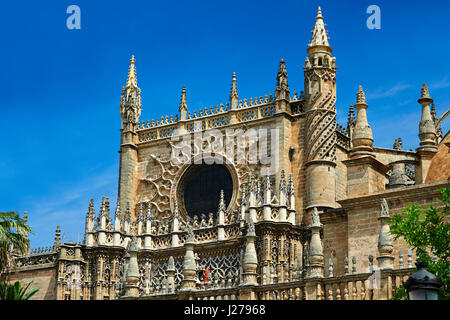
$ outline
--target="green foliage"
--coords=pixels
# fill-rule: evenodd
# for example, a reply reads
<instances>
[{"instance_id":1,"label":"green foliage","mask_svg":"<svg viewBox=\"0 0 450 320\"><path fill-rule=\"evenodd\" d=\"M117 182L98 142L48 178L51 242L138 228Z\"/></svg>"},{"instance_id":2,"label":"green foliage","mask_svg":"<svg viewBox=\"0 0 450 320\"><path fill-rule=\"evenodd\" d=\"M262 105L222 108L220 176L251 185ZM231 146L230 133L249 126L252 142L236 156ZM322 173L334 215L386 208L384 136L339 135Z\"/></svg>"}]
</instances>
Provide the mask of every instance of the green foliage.
<instances>
[{"instance_id":1,"label":"green foliage","mask_svg":"<svg viewBox=\"0 0 450 320\"><path fill-rule=\"evenodd\" d=\"M389 300L409 300L408 297L408 295L406 290L403 286L401 287L394 287L393 290L392 298Z\"/></svg>"},{"instance_id":2,"label":"green foliage","mask_svg":"<svg viewBox=\"0 0 450 320\"><path fill-rule=\"evenodd\" d=\"M439 299L446 300L450 299L450 290L449 286L450 278L450 226L447 220L450 212L450 186L438 190L442 193L439 201L443 203L443 207L437 208L430 205L427 209L423 210L418 205L407 205L401 213L394 215L390 221L390 233L394 235L394 239L403 238L410 247L416 250L417 260L428 262L427 270L441 278L443 285L439 292ZM426 250L430 249L437 258L437 262L433 262Z\"/></svg>"},{"instance_id":3,"label":"green foliage","mask_svg":"<svg viewBox=\"0 0 450 320\"><path fill-rule=\"evenodd\" d=\"M27 300L36 293L39 289L35 288L28 292L27 291L33 280L24 287L22 285L18 280L14 284L10 284L5 282L0 282L0 300Z\"/></svg>"},{"instance_id":4,"label":"green foliage","mask_svg":"<svg viewBox=\"0 0 450 320\"><path fill-rule=\"evenodd\" d=\"M24 254L28 251L29 245L27 234L32 232L30 228L20 216L17 212L0 212L0 272L7 266L11 256L11 246L20 254Z\"/></svg>"}]
</instances>

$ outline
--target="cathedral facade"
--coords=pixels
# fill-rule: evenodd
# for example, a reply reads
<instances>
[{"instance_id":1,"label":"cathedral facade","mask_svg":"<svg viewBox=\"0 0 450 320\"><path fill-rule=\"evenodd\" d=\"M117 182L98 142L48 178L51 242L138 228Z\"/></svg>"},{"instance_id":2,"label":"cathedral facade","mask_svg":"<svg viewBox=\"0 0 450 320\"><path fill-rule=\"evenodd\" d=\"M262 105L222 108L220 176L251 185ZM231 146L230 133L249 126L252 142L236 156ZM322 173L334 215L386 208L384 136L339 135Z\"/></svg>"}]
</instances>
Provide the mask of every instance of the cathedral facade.
<instances>
[{"instance_id":1,"label":"cathedral facade","mask_svg":"<svg viewBox=\"0 0 450 320\"><path fill-rule=\"evenodd\" d=\"M279 64L274 92L264 96L241 99L238 92L237 76L233 73L229 101L224 104L193 111L189 109L186 88L182 88L178 114L149 121L140 120L142 107L134 57L130 60L128 76L120 101L121 133L118 202L110 209L109 199L104 197L96 215L93 200L89 204L85 222L85 237L83 243L61 243L58 226L53 247L35 250L24 256L16 257L9 279L32 280L40 289L34 298L70 300L145 299L358 300L390 299L394 288L413 272L415 255L402 240L394 241L389 233L388 219L407 204L438 205L439 189L448 185L450 176L449 135L443 136L440 125L449 112L438 118L434 110L434 103L426 84L421 88L417 111L422 116L418 127L419 147L414 151L403 150L401 139L396 138L392 149L376 148L370 124L369 102L361 85L355 93L355 104L350 107L347 126L336 124L336 60L333 56L322 13L319 8L304 64L304 91L291 93L284 59Z\"/></svg>"}]
</instances>

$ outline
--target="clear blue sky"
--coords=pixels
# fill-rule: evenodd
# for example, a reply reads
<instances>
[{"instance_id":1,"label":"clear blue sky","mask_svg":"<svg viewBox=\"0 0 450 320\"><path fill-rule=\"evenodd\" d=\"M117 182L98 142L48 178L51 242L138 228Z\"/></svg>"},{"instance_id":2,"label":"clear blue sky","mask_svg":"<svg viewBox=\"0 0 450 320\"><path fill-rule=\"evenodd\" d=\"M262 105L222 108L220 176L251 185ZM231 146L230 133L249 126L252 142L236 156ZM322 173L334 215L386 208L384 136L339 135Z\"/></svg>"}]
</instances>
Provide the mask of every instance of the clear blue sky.
<instances>
[{"instance_id":1,"label":"clear blue sky","mask_svg":"<svg viewBox=\"0 0 450 320\"><path fill-rule=\"evenodd\" d=\"M377 147L392 147L395 137L402 137L406 149L415 149L419 142L417 134L421 108L417 101L422 83L427 82L439 116L450 106L449 23L450 5L448 1L305 1L298 0L217 1L73 1L10 1L3 3L0 15L0 28L2 42L0 75L2 146L0 153L0 210L29 211L29 222L36 233L31 238L32 247L52 245L57 223L67 235L66 239L77 240L77 231L82 236L89 199L93 196L98 213L102 195L109 196L114 208L117 195L120 132L119 97L126 79L130 56L135 54L139 85L142 91L143 110L141 120L177 113L182 84L187 86L188 107L195 110L227 102L232 72L237 72L240 98L247 98L273 93L278 65L281 58L285 58L291 92L303 90L303 65L318 5L322 8L338 68L337 97L338 122L345 125L349 105L354 103L359 83L364 88L369 106L368 117ZM81 30L67 30L66 25L66 7L76 3L81 9ZM376 3L381 9L381 30L369 30L366 26L366 7ZM448 120L443 126L444 134L448 129Z\"/></svg>"}]
</instances>

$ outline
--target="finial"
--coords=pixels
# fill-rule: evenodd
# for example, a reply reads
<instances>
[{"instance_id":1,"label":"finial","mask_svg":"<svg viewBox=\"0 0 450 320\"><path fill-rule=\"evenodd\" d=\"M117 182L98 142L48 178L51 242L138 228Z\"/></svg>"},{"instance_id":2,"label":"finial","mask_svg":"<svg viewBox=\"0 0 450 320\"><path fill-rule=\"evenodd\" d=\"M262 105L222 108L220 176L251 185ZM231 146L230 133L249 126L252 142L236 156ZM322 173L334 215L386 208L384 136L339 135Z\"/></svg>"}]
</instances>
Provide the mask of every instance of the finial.
<instances>
[{"instance_id":1,"label":"finial","mask_svg":"<svg viewBox=\"0 0 450 320\"><path fill-rule=\"evenodd\" d=\"M173 270L174 272L175 268L175 264L173 256L170 256L168 260L168 263L167 270Z\"/></svg>"},{"instance_id":2,"label":"finial","mask_svg":"<svg viewBox=\"0 0 450 320\"><path fill-rule=\"evenodd\" d=\"M232 101L232 108L234 108L237 104L237 100L239 99L237 87L236 73L234 72L233 71L232 80L232 85L230 93L230 101ZM234 106L233 104L234 101Z\"/></svg>"},{"instance_id":3,"label":"finial","mask_svg":"<svg viewBox=\"0 0 450 320\"><path fill-rule=\"evenodd\" d=\"M366 104L365 95L365 94L361 85L360 84L358 89L357 96L357 104Z\"/></svg>"},{"instance_id":4,"label":"finial","mask_svg":"<svg viewBox=\"0 0 450 320\"><path fill-rule=\"evenodd\" d=\"M321 9L322 8L318 7L318 10L316 18L315 17L316 22L312 31L313 35L311 41L310 39L309 47L316 46L316 45L323 46L328 46L329 48L328 37L328 33L325 29L325 23L323 22L324 18L323 18Z\"/></svg>"},{"instance_id":5,"label":"finial","mask_svg":"<svg viewBox=\"0 0 450 320\"><path fill-rule=\"evenodd\" d=\"M246 236L256 236L255 230L255 226L251 217L249 215L249 218L247 222L248 223L248 227Z\"/></svg>"},{"instance_id":6,"label":"finial","mask_svg":"<svg viewBox=\"0 0 450 320\"><path fill-rule=\"evenodd\" d=\"M130 252L137 252L138 250L137 241L137 237L134 235L132 238L131 242L130 243L127 251Z\"/></svg>"},{"instance_id":7,"label":"finial","mask_svg":"<svg viewBox=\"0 0 450 320\"><path fill-rule=\"evenodd\" d=\"M402 150L402 139L400 138L396 138L394 143L393 148L395 150Z\"/></svg>"},{"instance_id":8,"label":"finial","mask_svg":"<svg viewBox=\"0 0 450 320\"><path fill-rule=\"evenodd\" d=\"M95 216L94 201L92 197L90 200L90 201L88 213L88 215Z\"/></svg>"},{"instance_id":9,"label":"finial","mask_svg":"<svg viewBox=\"0 0 450 320\"><path fill-rule=\"evenodd\" d=\"M430 98L429 91L427 86L426 83L423 83L423 85L421 89L421 98Z\"/></svg>"},{"instance_id":10,"label":"finial","mask_svg":"<svg viewBox=\"0 0 450 320\"><path fill-rule=\"evenodd\" d=\"M389 217L390 217L389 210L389 208L387 202L385 198L382 199L380 214L379 215L380 218Z\"/></svg>"},{"instance_id":11,"label":"finial","mask_svg":"<svg viewBox=\"0 0 450 320\"><path fill-rule=\"evenodd\" d=\"M182 90L180 102L179 109L179 111L183 110L187 110L187 104L186 93L186 89L185 85L183 85Z\"/></svg>"},{"instance_id":12,"label":"finial","mask_svg":"<svg viewBox=\"0 0 450 320\"><path fill-rule=\"evenodd\" d=\"M293 177L291 173L289 176L288 190L288 194L290 195L294 195L294 188Z\"/></svg>"},{"instance_id":13,"label":"finial","mask_svg":"<svg viewBox=\"0 0 450 320\"><path fill-rule=\"evenodd\" d=\"M312 222L312 226L316 227L320 227L321 225L319 214L316 206L315 208L314 206L311 218Z\"/></svg>"},{"instance_id":14,"label":"finial","mask_svg":"<svg viewBox=\"0 0 450 320\"><path fill-rule=\"evenodd\" d=\"M319 5L317 14L316 19L316 20L319 19L323 19L321 8Z\"/></svg>"},{"instance_id":15,"label":"finial","mask_svg":"<svg viewBox=\"0 0 450 320\"><path fill-rule=\"evenodd\" d=\"M224 193L223 189L221 189L220 194L219 206L218 210L221 211L225 211L226 207L225 209L225 204Z\"/></svg>"}]
</instances>

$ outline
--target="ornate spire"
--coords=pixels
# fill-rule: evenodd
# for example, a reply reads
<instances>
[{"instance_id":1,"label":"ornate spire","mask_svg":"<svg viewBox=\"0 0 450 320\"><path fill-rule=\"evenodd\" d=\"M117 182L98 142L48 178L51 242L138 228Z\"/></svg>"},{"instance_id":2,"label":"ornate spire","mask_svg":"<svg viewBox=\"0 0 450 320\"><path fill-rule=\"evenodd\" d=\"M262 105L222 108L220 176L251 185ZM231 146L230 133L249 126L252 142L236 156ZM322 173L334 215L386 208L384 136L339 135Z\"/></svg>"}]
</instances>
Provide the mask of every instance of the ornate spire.
<instances>
[{"instance_id":1,"label":"ornate spire","mask_svg":"<svg viewBox=\"0 0 450 320\"><path fill-rule=\"evenodd\" d=\"M232 85L231 89L230 96L231 109L236 109L237 107L239 97L237 87L236 74L237 73L233 72L232 79Z\"/></svg>"},{"instance_id":2,"label":"ornate spire","mask_svg":"<svg viewBox=\"0 0 450 320\"><path fill-rule=\"evenodd\" d=\"M348 114L348 118L347 127L348 129L355 125L355 115L353 105L350 105Z\"/></svg>"},{"instance_id":3,"label":"ornate spire","mask_svg":"<svg viewBox=\"0 0 450 320\"><path fill-rule=\"evenodd\" d=\"M127 79L126 86L122 88L122 92L120 106L120 111L123 123L126 124L130 123L133 124L137 124L141 111L141 94L140 90L137 85L137 81L135 63L135 59L133 55L130 61L130 65Z\"/></svg>"},{"instance_id":4,"label":"ornate spire","mask_svg":"<svg viewBox=\"0 0 450 320\"><path fill-rule=\"evenodd\" d=\"M288 77L284 59L281 59L277 75L277 83L275 93L275 100L280 100L284 99L290 101L289 90L287 79L287 77Z\"/></svg>"},{"instance_id":5,"label":"ornate spire","mask_svg":"<svg viewBox=\"0 0 450 320\"><path fill-rule=\"evenodd\" d=\"M357 102L354 107L356 108L357 112L357 118L355 126L353 131L352 138L352 148L353 152L351 156L372 155L373 147L373 134L367 120L367 115L366 110L368 106L365 99L365 94L363 90L361 84L358 89L357 96L356 98Z\"/></svg>"},{"instance_id":6,"label":"ornate spire","mask_svg":"<svg viewBox=\"0 0 450 320\"><path fill-rule=\"evenodd\" d=\"M93 198L91 198L90 201L89 207L87 215L88 217L93 218L95 217L95 211Z\"/></svg>"},{"instance_id":7,"label":"ornate spire","mask_svg":"<svg viewBox=\"0 0 450 320\"><path fill-rule=\"evenodd\" d=\"M316 22L314 26L314 29L311 31L313 35L311 40L310 41L309 47L316 46L329 46L328 39L329 39L328 35L328 31L325 28L326 24L323 22L323 18L321 9L322 8L318 7L318 10L316 18L315 17Z\"/></svg>"},{"instance_id":8,"label":"ornate spire","mask_svg":"<svg viewBox=\"0 0 450 320\"><path fill-rule=\"evenodd\" d=\"M183 84L182 90L180 102L179 109L180 113L183 110L187 111L188 110L187 105L186 92L186 88Z\"/></svg>"},{"instance_id":9,"label":"ornate spire","mask_svg":"<svg viewBox=\"0 0 450 320\"><path fill-rule=\"evenodd\" d=\"M283 192L281 193L287 194L287 186L285 178L285 174L284 170L282 170L280 180L279 189L280 193Z\"/></svg>"},{"instance_id":10,"label":"ornate spire","mask_svg":"<svg viewBox=\"0 0 450 320\"><path fill-rule=\"evenodd\" d=\"M365 94L361 85L360 84L358 89L357 96L357 104L365 104L366 102L365 98Z\"/></svg>"},{"instance_id":11,"label":"ornate spire","mask_svg":"<svg viewBox=\"0 0 450 320\"><path fill-rule=\"evenodd\" d=\"M292 196L295 194L293 179L293 177L291 173L289 176L289 180L287 190L289 195Z\"/></svg>"},{"instance_id":12,"label":"ornate spire","mask_svg":"<svg viewBox=\"0 0 450 320\"><path fill-rule=\"evenodd\" d=\"M394 143L393 148L395 150L402 150L402 139L400 138L396 138Z\"/></svg>"},{"instance_id":13,"label":"ornate spire","mask_svg":"<svg viewBox=\"0 0 450 320\"><path fill-rule=\"evenodd\" d=\"M379 215L380 219L382 217L390 217L389 210L389 208L387 202L385 198L383 198L382 201L381 205L381 209Z\"/></svg>"},{"instance_id":14,"label":"ornate spire","mask_svg":"<svg viewBox=\"0 0 450 320\"><path fill-rule=\"evenodd\" d=\"M54 244L54 248L56 248L60 246L60 236L61 232L60 227L58 224L55 234Z\"/></svg>"},{"instance_id":15,"label":"ornate spire","mask_svg":"<svg viewBox=\"0 0 450 320\"><path fill-rule=\"evenodd\" d=\"M133 54L130 60L130 63L127 80L126 84L126 88L137 88L137 79L135 65L135 58Z\"/></svg>"},{"instance_id":16,"label":"ornate spire","mask_svg":"<svg viewBox=\"0 0 450 320\"><path fill-rule=\"evenodd\" d=\"M429 91L425 83L424 83L421 89L421 96L418 102L422 105L422 109L421 120L419 124L419 132L420 146L417 150L424 151L430 151L435 152L437 151L436 140L436 136L437 134L436 129L436 125L434 120L430 109L430 105L433 104L433 100L430 96Z\"/></svg>"},{"instance_id":17,"label":"ornate spire","mask_svg":"<svg viewBox=\"0 0 450 320\"><path fill-rule=\"evenodd\" d=\"M421 89L421 98L430 98L429 91L427 86L426 83L423 83L423 85Z\"/></svg>"}]
</instances>

